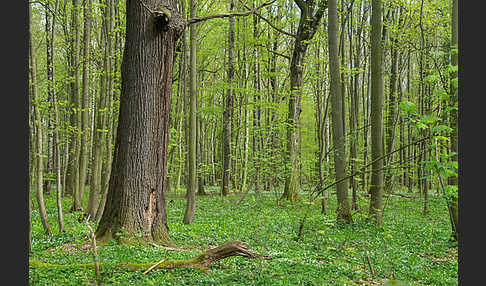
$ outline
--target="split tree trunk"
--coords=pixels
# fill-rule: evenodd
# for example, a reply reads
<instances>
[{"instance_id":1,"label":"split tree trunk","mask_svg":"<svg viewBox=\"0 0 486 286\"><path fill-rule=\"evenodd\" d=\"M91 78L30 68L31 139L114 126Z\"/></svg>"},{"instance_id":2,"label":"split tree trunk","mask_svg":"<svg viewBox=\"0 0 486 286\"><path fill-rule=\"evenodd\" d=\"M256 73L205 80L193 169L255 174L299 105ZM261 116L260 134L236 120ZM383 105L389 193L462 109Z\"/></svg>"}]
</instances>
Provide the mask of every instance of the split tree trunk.
<instances>
[{"instance_id":1,"label":"split tree trunk","mask_svg":"<svg viewBox=\"0 0 486 286\"><path fill-rule=\"evenodd\" d=\"M104 241L114 238L124 241L119 235L124 229L124 238L143 230L145 240L155 240L167 245L172 245L167 222L165 194L166 186L170 104L172 89L172 76L174 55L177 41L180 37L185 26L184 20L177 11L177 4L175 0L164 1L154 0L142 2L133 0L128 0L126 5L127 17L125 47L122 66L122 82L119 117L112 170L105 209L96 232L97 239ZM161 10L166 12L157 15L149 10Z\"/></svg>"}]
</instances>

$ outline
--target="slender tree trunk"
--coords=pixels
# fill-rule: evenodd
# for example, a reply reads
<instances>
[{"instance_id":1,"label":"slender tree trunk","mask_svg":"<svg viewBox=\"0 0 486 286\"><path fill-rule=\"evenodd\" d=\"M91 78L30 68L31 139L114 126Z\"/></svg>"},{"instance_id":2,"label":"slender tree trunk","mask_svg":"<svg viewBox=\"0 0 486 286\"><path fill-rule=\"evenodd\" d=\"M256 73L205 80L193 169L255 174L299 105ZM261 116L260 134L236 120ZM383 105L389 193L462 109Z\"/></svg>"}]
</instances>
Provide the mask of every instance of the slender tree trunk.
<instances>
[{"instance_id":1,"label":"slender tree trunk","mask_svg":"<svg viewBox=\"0 0 486 286\"><path fill-rule=\"evenodd\" d=\"M79 56L78 52L79 48L79 31L78 27L79 23L78 9L79 11L78 0L72 0L73 5L72 10L72 24L71 24L74 36L71 40L71 45L70 49L71 53L70 62L71 60L70 68L71 76L73 79L70 86L71 96L71 100L70 104L71 110L71 124L73 131L72 133L69 153L71 154L68 168L66 190L66 195L73 195L73 203L71 211L77 211L82 210L81 200L79 201L78 191L79 187L79 173L80 141L80 113L77 109L80 107L79 88Z\"/></svg>"},{"instance_id":2,"label":"slender tree trunk","mask_svg":"<svg viewBox=\"0 0 486 286\"><path fill-rule=\"evenodd\" d=\"M91 4L92 0L83 0L84 22L83 49L82 93L81 114L81 146L79 168L79 186L77 196L82 208L82 203L85 190L85 186L87 174L89 147L88 138L89 140L89 75L88 71L89 67L89 51L91 36Z\"/></svg>"},{"instance_id":3,"label":"slender tree trunk","mask_svg":"<svg viewBox=\"0 0 486 286\"><path fill-rule=\"evenodd\" d=\"M105 208L107 197L111 172L113 157L112 145L113 137L113 132L115 128L115 118L113 110L112 87L113 82L107 89L111 91L108 98L108 104L110 112L107 116L107 122L109 123L107 136L106 149L106 161L105 166L102 171L101 180L100 179L101 189L102 193L100 202L96 212L95 220L98 222L100 220Z\"/></svg>"},{"instance_id":4,"label":"slender tree trunk","mask_svg":"<svg viewBox=\"0 0 486 286\"><path fill-rule=\"evenodd\" d=\"M56 1L54 9L50 8L48 3L46 3L45 16L46 56L47 84L49 108L48 107L47 122L47 130L46 134L48 139L47 169L48 179L44 181L44 189L47 194L49 194L52 187L52 175L55 171L55 155L54 148L55 150L53 123L53 98L56 92L55 87L54 57L54 37L55 19L58 8L58 1Z\"/></svg>"},{"instance_id":5,"label":"slender tree trunk","mask_svg":"<svg viewBox=\"0 0 486 286\"><path fill-rule=\"evenodd\" d=\"M103 68L104 66L104 72L101 79L101 89L98 107L98 112L96 112L96 119L94 131L95 132L94 149L94 153L92 165L92 175L90 188L90 192L87 211L92 221L96 221L97 208L99 207L98 200L99 195L103 189L102 180L102 168L105 145L106 137L106 125L108 115L107 110L107 102L111 96L112 80L113 82L112 75L113 45L112 41L113 21L113 16L112 0L107 0L106 6L104 12L103 28L102 31L105 37L105 46Z\"/></svg>"},{"instance_id":6,"label":"slender tree trunk","mask_svg":"<svg viewBox=\"0 0 486 286\"><path fill-rule=\"evenodd\" d=\"M392 37L390 50L391 58L391 71L389 85L388 117L386 127L386 154L390 153L394 148L396 124L398 120L398 112L396 96L397 90L398 68L399 54L398 47L396 47L397 43L396 39ZM393 173L391 167L387 172L385 180L386 190L390 189L392 185ZM386 166L390 167L390 163L393 162L394 154L391 154L386 160ZM393 10L391 13L392 21L393 21L395 13Z\"/></svg>"},{"instance_id":7,"label":"slender tree trunk","mask_svg":"<svg viewBox=\"0 0 486 286\"><path fill-rule=\"evenodd\" d=\"M384 183L383 159L378 159L383 156L383 105L384 101L383 94L382 55L382 48L381 44L382 36L382 4L380 0L372 0L371 33L371 117L372 159L373 163L372 165L371 184L370 188L371 196L369 212L371 219L378 225L383 225L383 213L382 215L383 206L382 202Z\"/></svg>"},{"instance_id":8,"label":"slender tree trunk","mask_svg":"<svg viewBox=\"0 0 486 286\"><path fill-rule=\"evenodd\" d=\"M334 162L335 166L336 180L341 180L346 176L345 167L346 150L344 144L344 129L342 117L342 93L340 79L340 67L338 53L338 25L337 0L329 0L328 23L329 60L330 78L331 113L332 117L332 132L334 151ZM337 219L347 222L352 222L352 218L350 210L350 206L348 196L348 183L346 179L336 185L337 201L338 201L337 212Z\"/></svg>"},{"instance_id":9,"label":"slender tree trunk","mask_svg":"<svg viewBox=\"0 0 486 286\"><path fill-rule=\"evenodd\" d=\"M357 133L358 123L357 123L359 114L358 113L358 89L357 74L352 72L350 79L350 102L351 100L350 109L350 130L355 133L351 136L350 143L350 157L351 173L354 173L356 168L357 150L357 140L358 138ZM358 56L355 57L353 63L353 40L352 33L353 13L351 9L350 16L350 22L348 30L349 32L349 54L350 70L353 70L354 67L358 65L358 63L356 60ZM352 203L351 205L353 210L358 210L357 199L357 182L355 178L351 176L350 183L352 191ZM356 52L358 54L359 47Z\"/></svg>"},{"instance_id":10,"label":"slender tree trunk","mask_svg":"<svg viewBox=\"0 0 486 286\"><path fill-rule=\"evenodd\" d=\"M244 137L244 155L242 171L243 172L242 177L242 184L241 191L246 194L247 190L248 162L249 144L249 116L248 99L248 95L244 94L243 103L245 105L244 118L244 126L245 130ZM243 49L244 75L244 79L247 79L249 76L249 70L247 60L247 55L246 40L243 43L244 48ZM244 80L244 90L248 90L248 80Z\"/></svg>"},{"instance_id":11,"label":"slender tree trunk","mask_svg":"<svg viewBox=\"0 0 486 286\"><path fill-rule=\"evenodd\" d=\"M204 183L205 185L205 176L203 172L202 171L202 164L204 163L203 158L204 158L203 154L205 145L204 142L204 138L206 133L204 132L203 123L203 119L202 115L199 115L198 119L198 123L199 127L197 137L198 137L197 152L197 157L198 165L200 170L197 175L198 180L197 187L197 191L196 195L206 195L205 188Z\"/></svg>"},{"instance_id":12,"label":"slender tree trunk","mask_svg":"<svg viewBox=\"0 0 486 286\"><path fill-rule=\"evenodd\" d=\"M222 152L223 160L222 185L221 192L223 196L227 196L230 191L230 184L231 144L233 112L234 86L233 88L234 80L234 32L235 30L234 17L229 17L228 47L228 59L227 80L229 85L226 96L224 98L223 127L223 154ZM230 11L233 11L235 6L235 1L231 0L230 5Z\"/></svg>"},{"instance_id":13,"label":"slender tree trunk","mask_svg":"<svg viewBox=\"0 0 486 286\"><path fill-rule=\"evenodd\" d=\"M32 38L32 33L29 36L29 46L30 68L30 77L31 93L33 100L35 119L36 132L37 136L36 145L37 156L36 165L37 169L36 196L40 216L43 228L48 235L53 234L49 223L45 205L44 203L43 184L43 175L44 165L43 158L44 154L43 149L43 144L42 121L40 110L41 100L38 96L37 89L36 63L33 49ZM32 19L32 9L30 4L29 7L29 18Z\"/></svg>"},{"instance_id":14,"label":"slender tree trunk","mask_svg":"<svg viewBox=\"0 0 486 286\"><path fill-rule=\"evenodd\" d=\"M322 164L324 159L324 135L325 137L323 126L324 126L323 122L326 118L323 118L323 103L322 97L323 91L322 91L320 82L322 79L322 71L319 59L318 61L316 67L318 75L317 77L316 100L316 129L318 149L317 153L318 159L316 162L317 175L318 175L316 190L321 190L324 186L324 176L322 168ZM321 202L321 213L326 215L326 210L325 195L323 191ZM321 48L319 44L316 49L316 57L318 60L320 57L320 50Z\"/></svg>"},{"instance_id":15,"label":"slender tree trunk","mask_svg":"<svg viewBox=\"0 0 486 286\"><path fill-rule=\"evenodd\" d=\"M53 152L51 154L54 164L51 164L50 172L55 170L56 176L56 197L59 231L64 233L64 223L61 199L62 190L61 177L61 158L59 130L60 124L57 102L57 95L55 90L54 59L53 55L54 47L54 35L55 19L58 9L58 1L56 0L52 18L52 23L50 22L50 18L47 14L52 12L46 10L46 32L47 56L47 66L48 88L48 92L49 100L52 104L50 108L49 117L49 124L51 124L51 120L52 112L54 115L54 127L49 129L54 133L53 144L49 144L49 148L53 148ZM47 184L47 188L50 188L50 184Z\"/></svg>"},{"instance_id":16,"label":"slender tree trunk","mask_svg":"<svg viewBox=\"0 0 486 286\"><path fill-rule=\"evenodd\" d=\"M112 143L114 136L115 124L116 126L113 101L115 80L114 76L116 71L117 58L115 52L117 48L116 45L118 36L114 31L114 24L115 6L112 0L107 0L106 13L109 16L107 20L108 27L107 34L107 47L109 55L107 59L106 83L106 97L105 99L108 112L105 116L105 126L107 129L105 149L102 153L106 154L106 162L101 172L100 179L101 200L100 201L96 211L95 221L99 221L103 213L106 204L113 157L112 147Z\"/></svg>"},{"instance_id":17,"label":"slender tree trunk","mask_svg":"<svg viewBox=\"0 0 486 286\"><path fill-rule=\"evenodd\" d=\"M285 158L286 169L285 176L285 186L281 199L286 199L290 201L295 201L299 199L300 183L300 174L301 166L299 153L300 151L300 126L301 98L303 82L304 62L308 46L317 31L321 19L324 12L327 7L327 1L320 1L319 3L307 2L296 0L295 2L301 11L300 16L299 23L295 37L290 65L290 93L288 97L287 137L287 150Z\"/></svg>"},{"instance_id":18,"label":"slender tree trunk","mask_svg":"<svg viewBox=\"0 0 486 286\"><path fill-rule=\"evenodd\" d=\"M183 219L183 224L191 224L194 219L196 203L195 197L196 189L196 181L197 161L196 163L197 150L196 146L197 142L197 124L196 120L197 112L197 75L196 71L197 67L196 26L194 24L189 26L190 34L190 49L189 92L190 101L189 119L188 154L188 177L186 193L186 200L187 200L184 218ZM194 19L196 12L196 0L189 0L190 10L190 17Z\"/></svg>"},{"instance_id":19,"label":"slender tree trunk","mask_svg":"<svg viewBox=\"0 0 486 286\"><path fill-rule=\"evenodd\" d=\"M260 91L261 93L259 70L259 49L257 45L254 45L253 50L253 95L253 107L254 105L253 114L253 133L252 142L253 156L254 174L253 179L254 183L255 193L260 193L260 162L259 158L260 154L259 142L260 136L260 110L261 100ZM253 39L257 40L259 36L258 23L258 19L256 15L253 18Z\"/></svg>"},{"instance_id":20,"label":"slender tree trunk","mask_svg":"<svg viewBox=\"0 0 486 286\"><path fill-rule=\"evenodd\" d=\"M425 39L423 24L423 9L424 1L422 0L421 3L420 15L420 19L419 26L421 34L421 46L419 62L420 72L420 107L421 115L425 115L426 111L426 102L425 87L424 78L426 67L424 67ZM425 164L421 163L418 165L420 169L418 180L420 181L421 191L424 196L424 203L423 214L427 216L428 210L428 189L426 175ZM421 153L419 157L421 162L427 162L427 146L426 142L421 142L420 147ZM426 136L426 131L421 129L421 136L424 137Z\"/></svg>"},{"instance_id":21,"label":"slender tree trunk","mask_svg":"<svg viewBox=\"0 0 486 286\"><path fill-rule=\"evenodd\" d=\"M457 107L458 101L458 89L451 82L451 107L449 115L450 121L450 126L452 129L450 136L450 152L456 153L451 158L451 160L457 162L458 158L457 151L458 153L458 125L457 127L458 117ZM457 241L459 236L458 211L457 196L451 196L448 206L451 220L452 232L453 238ZM457 49L458 47L458 0L452 0L451 27L452 25L451 34L451 44L452 48ZM455 187L458 187L458 177L454 176L450 176L448 179L448 185ZM451 57L451 65L456 66L458 63L458 58L457 53L453 53ZM452 82L457 78L457 72L453 72L451 75Z\"/></svg>"}]
</instances>

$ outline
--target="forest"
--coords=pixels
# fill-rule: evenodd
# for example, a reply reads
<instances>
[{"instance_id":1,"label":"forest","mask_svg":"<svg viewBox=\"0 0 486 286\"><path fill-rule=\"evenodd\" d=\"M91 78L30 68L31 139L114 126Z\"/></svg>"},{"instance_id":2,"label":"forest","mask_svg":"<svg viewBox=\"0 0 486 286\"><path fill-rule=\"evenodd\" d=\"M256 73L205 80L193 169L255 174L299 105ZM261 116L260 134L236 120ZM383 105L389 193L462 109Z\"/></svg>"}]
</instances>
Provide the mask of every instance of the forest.
<instances>
[{"instance_id":1,"label":"forest","mask_svg":"<svg viewBox=\"0 0 486 286\"><path fill-rule=\"evenodd\" d=\"M49 0L31 0L29 4L28 64L29 187L28 220L28 277L29 285L458 285L458 0Z\"/></svg>"}]
</instances>

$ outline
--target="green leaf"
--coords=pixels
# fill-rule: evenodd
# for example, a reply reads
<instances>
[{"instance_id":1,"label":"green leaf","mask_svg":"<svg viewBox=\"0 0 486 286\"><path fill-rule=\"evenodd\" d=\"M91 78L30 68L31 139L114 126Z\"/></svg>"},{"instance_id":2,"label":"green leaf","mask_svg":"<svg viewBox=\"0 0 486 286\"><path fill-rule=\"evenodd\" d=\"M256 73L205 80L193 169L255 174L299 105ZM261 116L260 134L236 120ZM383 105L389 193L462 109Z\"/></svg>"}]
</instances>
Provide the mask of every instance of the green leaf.
<instances>
[{"instance_id":1,"label":"green leaf","mask_svg":"<svg viewBox=\"0 0 486 286\"><path fill-rule=\"evenodd\" d=\"M416 105L412 102L406 101L401 101L399 105L402 110L407 113L410 113L416 111L417 109Z\"/></svg>"},{"instance_id":2,"label":"green leaf","mask_svg":"<svg viewBox=\"0 0 486 286\"><path fill-rule=\"evenodd\" d=\"M417 122L415 126L416 128L424 130L428 128L429 127L425 124L419 121L420 122Z\"/></svg>"},{"instance_id":3,"label":"green leaf","mask_svg":"<svg viewBox=\"0 0 486 286\"><path fill-rule=\"evenodd\" d=\"M448 126L444 125L439 125L432 127L431 130L433 133L447 132L451 132L452 130L453 129Z\"/></svg>"},{"instance_id":4,"label":"green leaf","mask_svg":"<svg viewBox=\"0 0 486 286\"><path fill-rule=\"evenodd\" d=\"M434 123L440 119L439 117L438 119L438 117L426 114L424 114L423 116L422 114L421 121L424 122L426 124L430 124Z\"/></svg>"},{"instance_id":5,"label":"green leaf","mask_svg":"<svg viewBox=\"0 0 486 286\"><path fill-rule=\"evenodd\" d=\"M438 80L438 76L436 74L433 74L426 76L424 79L425 82L434 82Z\"/></svg>"}]
</instances>

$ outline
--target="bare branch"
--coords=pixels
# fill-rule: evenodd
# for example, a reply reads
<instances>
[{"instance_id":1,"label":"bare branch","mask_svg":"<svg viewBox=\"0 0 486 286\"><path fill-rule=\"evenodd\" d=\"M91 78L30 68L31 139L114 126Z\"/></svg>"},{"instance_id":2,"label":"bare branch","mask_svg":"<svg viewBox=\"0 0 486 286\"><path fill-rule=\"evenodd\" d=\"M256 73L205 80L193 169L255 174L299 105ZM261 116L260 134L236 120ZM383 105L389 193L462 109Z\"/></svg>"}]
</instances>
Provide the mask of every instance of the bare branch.
<instances>
[{"instance_id":1,"label":"bare branch","mask_svg":"<svg viewBox=\"0 0 486 286\"><path fill-rule=\"evenodd\" d=\"M153 265L145 271L144 270L143 274L146 274L155 268L159 265L166 260L167 254L167 250L164 255L164 258L160 261Z\"/></svg>"},{"instance_id":2,"label":"bare branch","mask_svg":"<svg viewBox=\"0 0 486 286\"><path fill-rule=\"evenodd\" d=\"M219 18L223 18L239 16L248 16L253 14L258 10L275 2L277 0L271 0L273 1L263 3L263 4L249 11L245 12L225 13L211 15L202 17L198 17L189 19L187 19L186 23L188 24L192 24L212 19Z\"/></svg>"},{"instance_id":3,"label":"bare branch","mask_svg":"<svg viewBox=\"0 0 486 286\"><path fill-rule=\"evenodd\" d=\"M295 34L290 33L283 30L277 27L267 19L265 18L255 11L254 14L271 26L274 29L281 33L295 38L296 37ZM239 0L239 1L246 9L250 9L243 1Z\"/></svg>"},{"instance_id":4,"label":"bare branch","mask_svg":"<svg viewBox=\"0 0 486 286\"><path fill-rule=\"evenodd\" d=\"M284 54L282 54L272 50L270 50L268 51L274 54L284 58L288 60L292 59L288 56Z\"/></svg>"}]
</instances>

